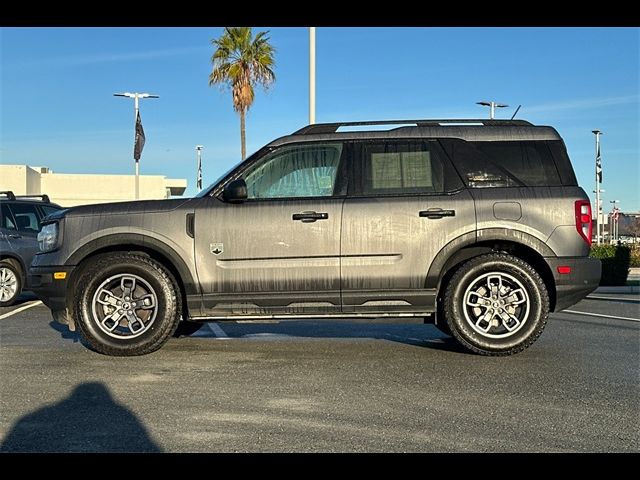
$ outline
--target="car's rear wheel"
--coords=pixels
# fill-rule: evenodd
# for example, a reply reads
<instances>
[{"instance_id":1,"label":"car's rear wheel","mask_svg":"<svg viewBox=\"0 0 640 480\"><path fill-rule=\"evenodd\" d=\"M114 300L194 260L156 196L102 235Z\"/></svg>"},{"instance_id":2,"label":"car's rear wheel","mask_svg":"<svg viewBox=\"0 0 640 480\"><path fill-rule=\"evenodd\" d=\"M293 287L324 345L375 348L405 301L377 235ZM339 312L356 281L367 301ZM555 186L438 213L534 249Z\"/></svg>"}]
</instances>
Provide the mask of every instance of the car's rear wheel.
<instances>
[{"instance_id":1,"label":"car's rear wheel","mask_svg":"<svg viewBox=\"0 0 640 480\"><path fill-rule=\"evenodd\" d=\"M549 298L543 280L533 267L521 259L508 254L494 253L473 258L462 265L451 278L445 290L444 303L445 318L453 337L469 350L484 355L508 355L517 353L529 347L540 335L545 327L549 312Z\"/></svg>"},{"instance_id":2,"label":"car's rear wheel","mask_svg":"<svg viewBox=\"0 0 640 480\"><path fill-rule=\"evenodd\" d=\"M22 291L22 275L20 270L12 260L2 260L0 263L0 307L5 307L13 305Z\"/></svg>"},{"instance_id":3,"label":"car's rear wheel","mask_svg":"<svg viewBox=\"0 0 640 480\"><path fill-rule=\"evenodd\" d=\"M93 264L84 269L82 276L76 284L78 288L74 310L74 317L83 338L90 347L101 353L117 356L127 356L147 354L160 348L172 335L176 329L180 318L181 304L175 280L169 271L161 264L147 256L125 253L116 253L101 257Z\"/></svg>"}]
</instances>

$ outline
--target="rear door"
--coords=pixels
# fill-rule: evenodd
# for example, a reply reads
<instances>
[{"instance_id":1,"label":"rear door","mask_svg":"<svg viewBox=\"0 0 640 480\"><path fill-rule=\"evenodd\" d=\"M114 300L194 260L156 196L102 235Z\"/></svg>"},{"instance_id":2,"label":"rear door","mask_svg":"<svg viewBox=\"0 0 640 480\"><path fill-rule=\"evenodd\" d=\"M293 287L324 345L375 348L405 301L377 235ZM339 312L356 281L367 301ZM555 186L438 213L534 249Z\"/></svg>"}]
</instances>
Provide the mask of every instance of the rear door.
<instances>
[{"instance_id":1,"label":"rear door","mask_svg":"<svg viewBox=\"0 0 640 480\"><path fill-rule=\"evenodd\" d=\"M341 262L343 312L424 312L434 310L436 291L425 288L427 272L436 254L452 240L466 233L475 231L476 225L474 203L437 141L425 140L366 141L357 145L351 186L343 207Z\"/></svg>"},{"instance_id":2,"label":"rear door","mask_svg":"<svg viewBox=\"0 0 640 480\"><path fill-rule=\"evenodd\" d=\"M26 269L28 269L34 256L38 250L37 237L40 227L40 218L37 210L35 204L15 202L17 203L2 203L2 227L0 231L3 237L3 244L9 250L21 258Z\"/></svg>"}]
</instances>

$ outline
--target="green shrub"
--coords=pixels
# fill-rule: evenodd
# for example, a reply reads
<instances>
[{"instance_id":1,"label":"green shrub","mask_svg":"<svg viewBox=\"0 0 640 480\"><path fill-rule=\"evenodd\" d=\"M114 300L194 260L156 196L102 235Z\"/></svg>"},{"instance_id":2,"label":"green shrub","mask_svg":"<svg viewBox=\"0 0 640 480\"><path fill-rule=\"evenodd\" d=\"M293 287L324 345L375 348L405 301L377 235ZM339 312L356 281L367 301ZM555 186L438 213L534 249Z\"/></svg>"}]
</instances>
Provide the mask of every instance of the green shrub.
<instances>
[{"instance_id":1,"label":"green shrub","mask_svg":"<svg viewBox=\"0 0 640 480\"><path fill-rule=\"evenodd\" d=\"M600 285L607 286L621 286L625 285L629 271L630 261L630 248L626 246L608 245L594 245L591 249L590 256L601 260L602 264L602 275Z\"/></svg>"}]
</instances>

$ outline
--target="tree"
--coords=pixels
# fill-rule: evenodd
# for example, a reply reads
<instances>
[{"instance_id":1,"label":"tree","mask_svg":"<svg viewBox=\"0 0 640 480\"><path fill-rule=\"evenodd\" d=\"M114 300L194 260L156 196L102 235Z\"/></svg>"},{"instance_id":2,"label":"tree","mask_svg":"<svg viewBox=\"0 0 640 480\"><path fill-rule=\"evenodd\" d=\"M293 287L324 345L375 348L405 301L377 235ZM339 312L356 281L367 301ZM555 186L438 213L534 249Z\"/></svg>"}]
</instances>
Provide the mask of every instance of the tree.
<instances>
[{"instance_id":1,"label":"tree","mask_svg":"<svg viewBox=\"0 0 640 480\"><path fill-rule=\"evenodd\" d=\"M640 217L636 217L631 220L631 221L627 226L626 231L627 229L628 234L633 235L634 239L634 245L636 244L637 238L640 234Z\"/></svg>"},{"instance_id":2,"label":"tree","mask_svg":"<svg viewBox=\"0 0 640 480\"><path fill-rule=\"evenodd\" d=\"M226 27L224 32L220 38L210 40L216 49L211 57L212 71L209 76L209 86L220 84L229 86L232 92L233 108L240 116L241 150L242 160L246 159L246 144L245 117L254 100L254 85L259 84L265 89L275 81L274 69L275 65L274 55L276 50L269 42L268 31L259 33L253 38L251 27Z\"/></svg>"}]
</instances>

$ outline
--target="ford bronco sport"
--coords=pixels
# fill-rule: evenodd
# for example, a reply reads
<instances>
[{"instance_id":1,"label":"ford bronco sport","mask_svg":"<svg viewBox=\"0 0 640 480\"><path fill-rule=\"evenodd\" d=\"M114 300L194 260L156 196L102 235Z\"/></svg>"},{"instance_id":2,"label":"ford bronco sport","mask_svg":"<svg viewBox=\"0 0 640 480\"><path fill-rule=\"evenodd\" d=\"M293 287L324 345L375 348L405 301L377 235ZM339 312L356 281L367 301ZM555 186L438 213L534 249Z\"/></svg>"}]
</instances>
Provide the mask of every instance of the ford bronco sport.
<instances>
[{"instance_id":1,"label":"ford bronco sport","mask_svg":"<svg viewBox=\"0 0 640 480\"><path fill-rule=\"evenodd\" d=\"M73 207L50 215L41 231L41 253L35 256L30 273L30 286L60 320L79 330L87 346L108 355L140 355L159 349L178 328L188 330L205 320L395 317L428 317L470 351L487 355L509 355L529 347L543 332L549 313L572 306L598 286L601 270L599 261L588 257L591 239L591 207L585 191L579 187L563 141L555 129L521 120L419 120L314 124L269 143L194 198L130 202Z\"/></svg>"}]
</instances>

